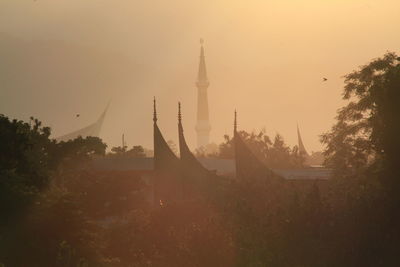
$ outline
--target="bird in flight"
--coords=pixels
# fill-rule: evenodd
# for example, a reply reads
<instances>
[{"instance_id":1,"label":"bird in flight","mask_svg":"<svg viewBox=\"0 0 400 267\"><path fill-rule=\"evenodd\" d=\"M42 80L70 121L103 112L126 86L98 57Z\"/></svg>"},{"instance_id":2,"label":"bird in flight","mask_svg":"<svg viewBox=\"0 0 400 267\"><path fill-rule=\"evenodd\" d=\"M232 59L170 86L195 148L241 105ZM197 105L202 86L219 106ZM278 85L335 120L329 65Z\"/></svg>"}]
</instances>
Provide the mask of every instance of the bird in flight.
<instances>
[{"instance_id":1,"label":"bird in flight","mask_svg":"<svg viewBox=\"0 0 400 267\"><path fill-rule=\"evenodd\" d=\"M324 82L328 80L328 79L324 77L323 80Z\"/></svg>"}]
</instances>

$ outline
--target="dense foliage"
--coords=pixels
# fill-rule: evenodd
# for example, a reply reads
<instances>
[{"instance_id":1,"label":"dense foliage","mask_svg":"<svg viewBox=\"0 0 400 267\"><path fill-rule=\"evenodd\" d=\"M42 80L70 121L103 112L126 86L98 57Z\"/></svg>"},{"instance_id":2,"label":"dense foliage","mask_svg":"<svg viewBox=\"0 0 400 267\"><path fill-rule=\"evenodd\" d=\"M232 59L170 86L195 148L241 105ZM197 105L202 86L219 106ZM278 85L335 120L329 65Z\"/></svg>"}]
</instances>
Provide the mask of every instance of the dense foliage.
<instances>
[{"instance_id":1,"label":"dense foliage","mask_svg":"<svg viewBox=\"0 0 400 267\"><path fill-rule=\"evenodd\" d=\"M330 131L322 136L322 141L326 146L325 154L327 157L326 164L342 171L344 174L360 170L368 167L383 159L398 143L396 135L399 131L398 120L399 109L398 105L399 91L399 62L395 53L386 53L383 58L376 59L359 69L345 76L345 86L343 94L343 99L350 101L347 105L339 110L337 117L337 121Z\"/></svg>"},{"instance_id":2,"label":"dense foliage","mask_svg":"<svg viewBox=\"0 0 400 267\"><path fill-rule=\"evenodd\" d=\"M145 149L142 146L138 145L136 146L134 146L130 149L127 148L127 146L123 146L115 147L111 148L111 152L106 155L109 157L117 157L122 158L120 157L129 158L143 158L147 156L146 153Z\"/></svg>"},{"instance_id":3,"label":"dense foliage","mask_svg":"<svg viewBox=\"0 0 400 267\"><path fill-rule=\"evenodd\" d=\"M270 168L299 168L304 167L305 157L299 153L297 145L291 148L285 143L283 137L279 134L275 135L273 142L264 130L263 130L258 133L254 132L249 133L245 131L240 131L238 133L256 156ZM224 135L224 142L219 145L215 152L209 153L200 149L196 151L197 157L211 157L229 159L233 159L234 157L233 139L228 135Z\"/></svg>"},{"instance_id":4,"label":"dense foliage","mask_svg":"<svg viewBox=\"0 0 400 267\"><path fill-rule=\"evenodd\" d=\"M81 204L76 193L65 190L63 185L68 178L74 176L75 170L94 154L100 155L104 154L106 146L100 139L92 137L80 138L67 142L58 143L50 138L50 129L42 126L38 120L31 118L30 123L9 119L1 114L0 119L0 230L0 262L4 262L8 266L55 266L66 255L61 255L66 248L71 248L68 253L75 253L74 256L78 261L80 253L93 254L87 245L91 240L91 226L80 208ZM73 242L75 249L70 247ZM72 251L79 248L79 252Z\"/></svg>"},{"instance_id":5,"label":"dense foliage","mask_svg":"<svg viewBox=\"0 0 400 267\"><path fill-rule=\"evenodd\" d=\"M400 172L398 166L398 152L400 148L400 122L399 118L400 110L400 59L395 53L387 53L381 58L376 59L345 76L345 86L342 98L350 102L338 112L337 121L330 131L321 136L322 141L326 146L325 154L326 158L326 164L334 169L336 178L332 180L334 198L332 202L333 206L342 226L339 233L346 234L349 240L348 247L358 253L351 256L359 265L368 266L394 266L397 261L395 256L398 252L398 243L400 239L398 228L399 223L400 189Z\"/></svg>"}]
</instances>

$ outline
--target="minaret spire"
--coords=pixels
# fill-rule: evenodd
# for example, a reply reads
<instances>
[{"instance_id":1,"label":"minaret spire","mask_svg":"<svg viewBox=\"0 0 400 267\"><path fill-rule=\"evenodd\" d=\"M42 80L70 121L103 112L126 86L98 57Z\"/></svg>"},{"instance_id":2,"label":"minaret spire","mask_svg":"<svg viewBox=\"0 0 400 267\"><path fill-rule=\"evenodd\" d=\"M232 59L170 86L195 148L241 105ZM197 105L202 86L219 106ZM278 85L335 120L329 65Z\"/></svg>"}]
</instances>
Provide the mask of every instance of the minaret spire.
<instances>
[{"instance_id":1,"label":"minaret spire","mask_svg":"<svg viewBox=\"0 0 400 267\"><path fill-rule=\"evenodd\" d=\"M182 117L181 114L181 104L182 103L178 102L178 123L181 124Z\"/></svg>"},{"instance_id":2,"label":"minaret spire","mask_svg":"<svg viewBox=\"0 0 400 267\"><path fill-rule=\"evenodd\" d=\"M204 40L200 39L201 48L200 49L200 57L198 73L196 84L198 91L197 116L196 130L197 134L197 147L206 146L209 142L209 135L211 130L211 126L209 120L208 98L207 91L209 84L206 67L204 48L203 43L204 45Z\"/></svg>"},{"instance_id":3,"label":"minaret spire","mask_svg":"<svg viewBox=\"0 0 400 267\"><path fill-rule=\"evenodd\" d=\"M234 136L236 136L237 132L237 112L235 108L234 115Z\"/></svg>"},{"instance_id":4,"label":"minaret spire","mask_svg":"<svg viewBox=\"0 0 400 267\"><path fill-rule=\"evenodd\" d=\"M204 47L204 40L202 39L200 39L201 48L200 53L200 60L199 64L198 77L197 82L200 83L208 83L207 73L205 60Z\"/></svg>"}]
</instances>

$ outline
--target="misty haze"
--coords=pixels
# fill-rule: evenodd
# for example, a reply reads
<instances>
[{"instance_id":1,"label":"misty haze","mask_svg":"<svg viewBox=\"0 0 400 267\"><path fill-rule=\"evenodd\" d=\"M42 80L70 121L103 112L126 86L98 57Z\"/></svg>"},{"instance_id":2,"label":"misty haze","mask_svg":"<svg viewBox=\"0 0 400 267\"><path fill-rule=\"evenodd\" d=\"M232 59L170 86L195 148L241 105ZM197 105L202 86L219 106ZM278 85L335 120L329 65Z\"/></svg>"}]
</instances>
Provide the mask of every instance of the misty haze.
<instances>
[{"instance_id":1,"label":"misty haze","mask_svg":"<svg viewBox=\"0 0 400 267\"><path fill-rule=\"evenodd\" d=\"M393 0L258 0L172 1L86 0L0 0L0 266L103 266L107 267L148 266L397 266L400 240L400 172L398 168L400 145L400 33L400 2Z\"/></svg>"}]
</instances>

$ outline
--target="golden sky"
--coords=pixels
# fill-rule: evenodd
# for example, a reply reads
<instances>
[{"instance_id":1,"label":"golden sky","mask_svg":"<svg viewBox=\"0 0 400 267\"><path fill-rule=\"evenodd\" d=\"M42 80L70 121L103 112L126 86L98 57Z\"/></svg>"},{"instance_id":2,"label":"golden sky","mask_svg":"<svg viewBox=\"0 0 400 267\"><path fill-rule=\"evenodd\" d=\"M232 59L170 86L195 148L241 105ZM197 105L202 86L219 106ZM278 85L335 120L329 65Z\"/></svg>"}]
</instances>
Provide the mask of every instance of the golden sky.
<instances>
[{"instance_id":1,"label":"golden sky","mask_svg":"<svg viewBox=\"0 0 400 267\"><path fill-rule=\"evenodd\" d=\"M321 150L318 136L333 124L336 110L344 104L341 98L344 75L373 58L383 55L387 50L398 52L400 47L400 0L275 0L145 0L0 0L0 55L7 59L0 62L0 113L25 120L33 115L52 127L55 137L94 122L111 98L112 102L101 135L110 146L119 145L123 132L129 145L141 144L152 149L152 132L151 109L153 94L157 97L159 104L159 124L167 139L177 140L176 115L178 101L182 102L186 138L193 149L195 142L196 89L194 84L197 71L200 37L205 39L206 58L210 83L209 100L212 130L210 139L219 144L224 133L232 133L233 109L238 108L240 129L248 130L265 128L270 135L280 132L291 146L296 144L296 122L300 127L306 148L310 151ZM329 78L327 82L322 82L323 77ZM75 113L82 114L78 120Z\"/></svg>"}]
</instances>

